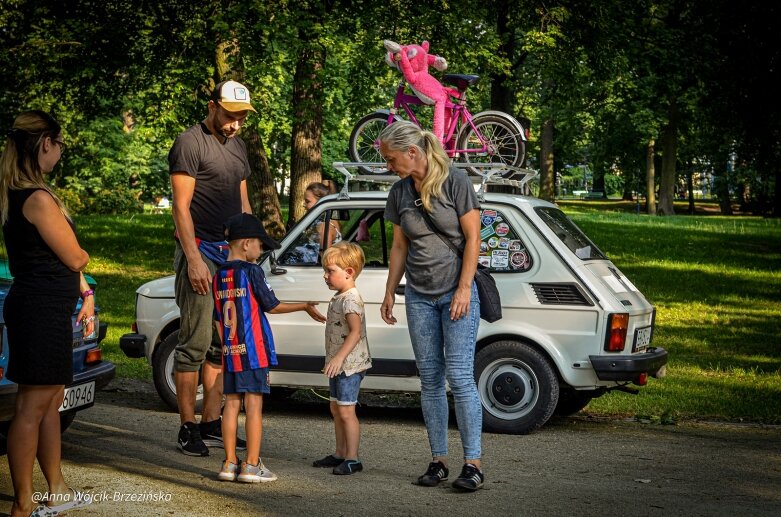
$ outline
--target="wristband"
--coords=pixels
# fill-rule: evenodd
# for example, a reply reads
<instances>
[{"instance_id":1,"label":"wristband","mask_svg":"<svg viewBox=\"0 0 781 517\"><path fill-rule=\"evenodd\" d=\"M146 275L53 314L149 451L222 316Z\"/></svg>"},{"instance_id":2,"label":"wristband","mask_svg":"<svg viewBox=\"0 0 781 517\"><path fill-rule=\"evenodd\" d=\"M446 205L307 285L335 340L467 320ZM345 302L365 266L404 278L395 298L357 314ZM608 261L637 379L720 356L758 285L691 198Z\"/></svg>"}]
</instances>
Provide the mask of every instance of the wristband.
<instances>
[{"instance_id":1,"label":"wristband","mask_svg":"<svg viewBox=\"0 0 781 517\"><path fill-rule=\"evenodd\" d=\"M94 295L94 290L90 289L88 289L83 292L80 295L82 299L86 299L89 295L90 296Z\"/></svg>"}]
</instances>

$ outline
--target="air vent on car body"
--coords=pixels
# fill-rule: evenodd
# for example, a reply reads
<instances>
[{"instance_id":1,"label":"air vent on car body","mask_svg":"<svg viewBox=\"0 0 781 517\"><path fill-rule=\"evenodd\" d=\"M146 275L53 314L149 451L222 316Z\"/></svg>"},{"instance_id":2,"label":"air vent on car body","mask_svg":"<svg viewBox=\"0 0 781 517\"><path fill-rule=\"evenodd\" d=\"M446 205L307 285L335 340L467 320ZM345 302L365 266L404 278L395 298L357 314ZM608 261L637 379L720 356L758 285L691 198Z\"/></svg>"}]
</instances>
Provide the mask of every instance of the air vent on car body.
<instances>
[{"instance_id":1,"label":"air vent on car body","mask_svg":"<svg viewBox=\"0 0 781 517\"><path fill-rule=\"evenodd\" d=\"M581 305L592 306L593 304L585 295L577 284L571 283L531 283L538 300L542 304L565 305Z\"/></svg>"}]
</instances>

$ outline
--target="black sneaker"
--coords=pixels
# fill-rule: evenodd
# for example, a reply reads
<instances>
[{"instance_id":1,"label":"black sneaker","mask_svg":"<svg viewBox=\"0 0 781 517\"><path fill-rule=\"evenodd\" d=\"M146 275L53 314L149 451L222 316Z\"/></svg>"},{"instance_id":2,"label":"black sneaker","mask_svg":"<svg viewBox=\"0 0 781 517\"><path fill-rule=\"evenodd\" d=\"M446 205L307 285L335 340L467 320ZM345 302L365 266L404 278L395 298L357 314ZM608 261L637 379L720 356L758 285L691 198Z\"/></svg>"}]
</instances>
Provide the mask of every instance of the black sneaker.
<instances>
[{"instance_id":1,"label":"black sneaker","mask_svg":"<svg viewBox=\"0 0 781 517\"><path fill-rule=\"evenodd\" d=\"M476 466L466 463L463 468L460 475L453 481L452 486L454 488L467 491L475 491L483 487L484 479L484 475Z\"/></svg>"},{"instance_id":2,"label":"black sneaker","mask_svg":"<svg viewBox=\"0 0 781 517\"><path fill-rule=\"evenodd\" d=\"M329 455L319 460L315 460L312 464L313 467L335 467L339 465L344 462L344 458L338 458L332 455Z\"/></svg>"},{"instance_id":3,"label":"black sneaker","mask_svg":"<svg viewBox=\"0 0 781 517\"><path fill-rule=\"evenodd\" d=\"M333 468L332 473L335 475L350 475L363 470L363 467L361 462L357 460L351 460L345 459L337 466Z\"/></svg>"},{"instance_id":4,"label":"black sneaker","mask_svg":"<svg viewBox=\"0 0 781 517\"><path fill-rule=\"evenodd\" d=\"M202 439L198 426L192 422L188 422L181 426L178 436L178 447L185 455L196 456L209 456L209 451Z\"/></svg>"},{"instance_id":5,"label":"black sneaker","mask_svg":"<svg viewBox=\"0 0 781 517\"><path fill-rule=\"evenodd\" d=\"M449 471L441 461L437 461L430 463L426 472L417 479L417 484L421 486L433 487L438 485L440 482L448 479Z\"/></svg>"},{"instance_id":6,"label":"black sneaker","mask_svg":"<svg viewBox=\"0 0 781 517\"><path fill-rule=\"evenodd\" d=\"M207 447L224 448L221 426L221 417L217 419L209 422L201 422L198 426L204 443ZM236 439L236 451L242 451L246 450L246 441L237 436Z\"/></svg>"}]
</instances>

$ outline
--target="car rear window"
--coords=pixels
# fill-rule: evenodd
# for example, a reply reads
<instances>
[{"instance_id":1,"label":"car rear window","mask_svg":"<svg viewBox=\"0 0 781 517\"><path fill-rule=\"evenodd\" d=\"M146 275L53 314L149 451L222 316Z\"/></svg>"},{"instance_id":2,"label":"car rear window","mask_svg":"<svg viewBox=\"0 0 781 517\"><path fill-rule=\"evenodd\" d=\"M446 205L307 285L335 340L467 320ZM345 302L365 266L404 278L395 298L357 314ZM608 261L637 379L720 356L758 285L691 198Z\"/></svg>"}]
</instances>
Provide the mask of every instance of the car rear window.
<instances>
[{"instance_id":1,"label":"car rear window","mask_svg":"<svg viewBox=\"0 0 781 517\"><path fill-rule=\"evenodd\" d=\"M607 258L589 238L559 209L548 207L537 207L535 210L540 217L554 233L576 256L582 260L607 260Z\"/></svg>"},{"instance_id":2,"label":"car rear window","mask_svg":"<svg viewBox=\"0 0 781 517\"><path fill-rule=\"evenodd\" d=\"M501 271L524 272L529 270L532 265L531 255L518 234L500 211L488 208L483 208L480 213L481 221L481 242L478 263L495 271Z\"/></svg>"}]
</instances>

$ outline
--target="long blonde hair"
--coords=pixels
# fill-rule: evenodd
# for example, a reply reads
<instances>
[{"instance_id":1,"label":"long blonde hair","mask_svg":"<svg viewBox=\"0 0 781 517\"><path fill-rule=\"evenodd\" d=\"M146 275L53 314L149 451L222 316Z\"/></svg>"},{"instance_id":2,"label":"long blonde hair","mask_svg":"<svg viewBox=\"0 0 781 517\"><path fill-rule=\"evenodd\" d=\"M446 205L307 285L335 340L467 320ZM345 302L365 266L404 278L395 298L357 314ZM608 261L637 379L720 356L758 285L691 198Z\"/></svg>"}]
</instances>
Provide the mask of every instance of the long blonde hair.
<instances>
[{"instance_id":1,"label":"long blonde hair","mask_svg":"<svg viewBox=\"0 0 781 517\"><path fill-rule=\"evenodd\" d=\"M12 128L8 133L3 153L0 159L0 224L4 224L8 219L9 191L30 188L40 188L46 190L53 198L64 215L68 217L67 209L46 182L38 160L39 151L41 144L46 137L55 139L61 134L61 125L48 113L38 110L33 110L22 113L16 117Z\"/></svg>"},{"instance_id":2,"label":"long blonde hair","mask_svg":"<svg viewBox=\"0 0 781 517\"><path fill-rule=\"evenodd\" d=\"M410 121L398 121L384 128L378 139L387 145L391 151L406 151L414 146L420 153L426 156L428 164L427 173L421 184L420 195L423 206L427 212L432 212L431 198L442 196L442 186L448 176L450 161L439 140L432 132L422 129Z\"/></svg>"}]
</instances>

